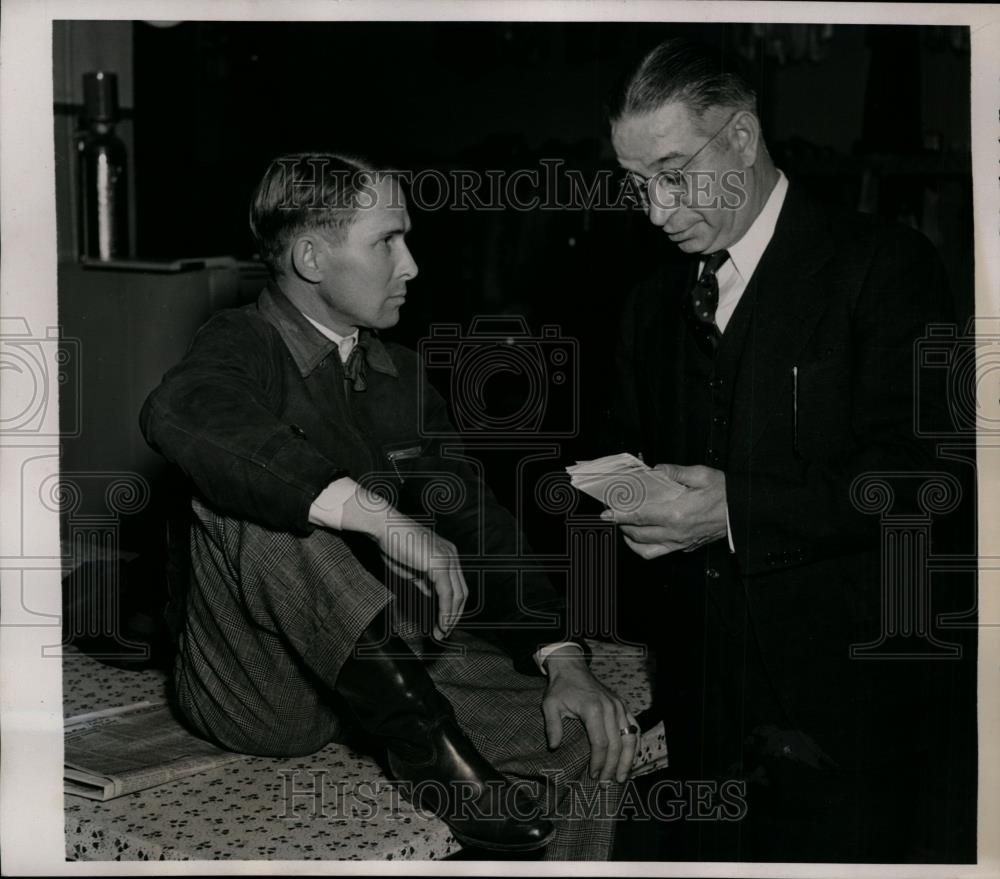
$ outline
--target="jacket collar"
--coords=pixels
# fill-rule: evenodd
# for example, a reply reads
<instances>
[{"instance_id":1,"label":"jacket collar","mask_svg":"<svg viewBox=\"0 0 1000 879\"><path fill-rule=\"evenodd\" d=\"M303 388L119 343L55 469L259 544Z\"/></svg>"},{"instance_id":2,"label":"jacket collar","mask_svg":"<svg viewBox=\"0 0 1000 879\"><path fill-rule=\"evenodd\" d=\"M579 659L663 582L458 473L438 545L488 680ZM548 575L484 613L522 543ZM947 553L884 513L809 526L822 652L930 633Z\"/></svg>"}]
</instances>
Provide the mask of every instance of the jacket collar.
<instances>
[{"instance_id":1,"label":"jacket collar","mask_svg":"<svg viewBox=\"0 0 1000 879\"><path fill-rule=\"evenodd\" d=\"M260 294L256 306L259 313L277 329L303 377L308 376L326 357L337 351L337 345L317 330L282 292L272 280ZM375 330L362 330L368 337L368 343L365 349L366 362L373 370L398 378L398 371L388 351Z\"/></svg>"}]
</instances>

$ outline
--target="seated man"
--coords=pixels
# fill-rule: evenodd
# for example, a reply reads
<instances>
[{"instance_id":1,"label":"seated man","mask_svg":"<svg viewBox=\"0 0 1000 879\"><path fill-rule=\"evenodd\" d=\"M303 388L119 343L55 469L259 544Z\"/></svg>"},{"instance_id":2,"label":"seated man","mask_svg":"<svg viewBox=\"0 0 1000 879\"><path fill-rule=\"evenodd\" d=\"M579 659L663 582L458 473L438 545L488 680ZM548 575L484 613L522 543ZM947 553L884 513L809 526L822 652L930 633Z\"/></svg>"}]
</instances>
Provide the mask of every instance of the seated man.
<instances>
[{"instance_id":1,"label":"seated man","mask_svg":"<svg viewBox=\"0 0 1000 879\"><path fill-rule=\"evenodd\" d=\"M462 843L496 850L529 850L548 845L545 857L582 860L608 857L614 810L636 749L638 731L622 702L591 675L583 642L566 638L562 600L544 575L519 556L517 525L463 459L443 455L431 436L448 427L444 401L426 382L414 351L381 340L377 331L394 326L417 268L403 239L411 226L397 178L352 159L324 153L280 157L269 166L252 200L250 224L273 279L253 306L221 312L202 327L185 359L168 373L144 405L140 424L149 443L188 475L195 487L191 580L175 669L178 705L196 730L230 750L273 756L309 755L336 738L348 718L385 748L391 773L424 792L419 803L442 817ZM588 799L603 793L605 809L588 817L564 804L573 791ZM436 601L430 634L402 606ZM463 558L485 559L484 570L466 583ZM554 818L539 815L542 793ZM425 662L428 633L436 660ZM521 802L531 789L536 802Z\"/></svg>"}]
</instances>

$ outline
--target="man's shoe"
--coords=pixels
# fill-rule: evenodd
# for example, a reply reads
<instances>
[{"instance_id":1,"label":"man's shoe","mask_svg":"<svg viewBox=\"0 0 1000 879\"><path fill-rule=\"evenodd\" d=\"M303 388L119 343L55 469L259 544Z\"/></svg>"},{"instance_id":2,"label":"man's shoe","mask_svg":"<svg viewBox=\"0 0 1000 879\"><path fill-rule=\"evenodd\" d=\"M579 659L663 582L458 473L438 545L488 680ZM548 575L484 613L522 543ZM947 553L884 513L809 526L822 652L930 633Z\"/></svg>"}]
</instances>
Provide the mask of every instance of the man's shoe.
<instances>
[{"instance_id":1,"label":"man's shoe","mask_svg":"<svg viewBox=\"0 0 1000 879\"><path fill-rule=\"evenodd\" d=\"M528 851L546 846L555 830L550 821L540 817L539 809L487 762L459 727L450 703L437 689L423 663L400 637L387 634L387 612L383 612L366 630L340 672L335 689L352 710L361 727L387 748L390 769L397 780L407 783L413 804L442 818L462 844L498 851Z\"/></svg>"},{"instance_id":2,"label":"man's shoe","mask_svg":"<svg viewBox=\"0 0 1000 879\"><path fill-rule=\"evenodd\" d=\"M553 832L552 823L540 817L540 810L518 788L513 786L480 755L452 717L443 719L421 731L423 754L417 755L412 748L406 748L407 756L401 755L402 748L389 749L389 764L394 776L407 782L410 800L419 808L433 813L446 822L458 840L464 845L500 851L529 851L543 847L549 842Z\"/></svg>"}]
</instances>

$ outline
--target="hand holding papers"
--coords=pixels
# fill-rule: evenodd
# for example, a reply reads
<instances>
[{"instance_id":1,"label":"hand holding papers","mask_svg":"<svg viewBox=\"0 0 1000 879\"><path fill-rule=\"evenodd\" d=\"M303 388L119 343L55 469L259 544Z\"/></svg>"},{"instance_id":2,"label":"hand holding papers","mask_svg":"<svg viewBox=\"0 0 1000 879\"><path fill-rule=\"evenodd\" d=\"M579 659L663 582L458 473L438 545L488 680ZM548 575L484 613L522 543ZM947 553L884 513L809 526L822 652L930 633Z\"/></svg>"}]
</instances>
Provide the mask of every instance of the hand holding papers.
<instances>
[{"instance_id":1,"label":"hand holding papers","mask_svg":"<svg viewBox=\"0 0 1000 879\"><path fill-rule=\"evenodd\" d=\"M566 468L573 486L600 501L613 510L622 512L634 510L645 504L668 504L683 495L688 490L685 486L673 480L661 471L651 469L635 456L626 452L589 461L579 462ZM643 558L650 559L687 547L683 543L638 544L626 536L625 539L630 548Z\"/></svg>"},{"instance_id":2,"label":"hand holding papers","mask_svg":"<svg viewBox=\"0 0 1000 879\"><path fill-rule=\"evenodd\" d=\"M685 492L685 487L659 471L653 470L632 454L621 453L589 461L578 462L566 468L573 486L581 490L614 509L631 510L648 501L659 502L674 500Z\"/></svg>"}]
</instances>

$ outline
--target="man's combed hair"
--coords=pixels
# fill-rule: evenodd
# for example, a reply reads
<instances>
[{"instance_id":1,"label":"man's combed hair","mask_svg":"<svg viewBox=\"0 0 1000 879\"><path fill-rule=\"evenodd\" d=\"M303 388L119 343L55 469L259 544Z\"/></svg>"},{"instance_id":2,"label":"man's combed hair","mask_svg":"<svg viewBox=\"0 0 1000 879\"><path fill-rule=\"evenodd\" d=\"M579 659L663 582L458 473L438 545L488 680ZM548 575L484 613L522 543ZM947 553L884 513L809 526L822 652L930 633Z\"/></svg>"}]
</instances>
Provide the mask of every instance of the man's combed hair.
<instances>
[{"instance_id":1,"label":"man's combed hair","mask_svg":"<svg viewBox=\"0 0 1000 879\"><path fill-rule=\"evenodd\" d=\"M324 229L339 239L355 218L359 207L372 204L375 197L373 189L379 172L364 160L355 157L321 152L304 152L279 156L271 162L258 185L251 200L249 222L260 256L272 274L277 275L284 271L289 246L296 235L312 229Z\"/></svg>"},{"instance_id":2,"label":"man's combed hair","mask_svg":"<svg viewBox=\"0 0 1000 879\"><path fill-rule=\"evenodd\" d=\"M681 102L699 118L711 107L726 107L756 111L756 93L738 71L726 65L720 53L714 53L706 48L679 38L671 38L659 44L642 58L638 64L625 75L613 94L609 107L609 119L613 122L630 115L643 115L671 102Z\"/></svg>"}]
</instances>

